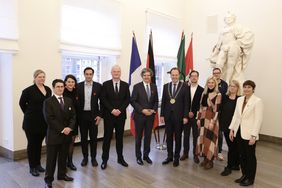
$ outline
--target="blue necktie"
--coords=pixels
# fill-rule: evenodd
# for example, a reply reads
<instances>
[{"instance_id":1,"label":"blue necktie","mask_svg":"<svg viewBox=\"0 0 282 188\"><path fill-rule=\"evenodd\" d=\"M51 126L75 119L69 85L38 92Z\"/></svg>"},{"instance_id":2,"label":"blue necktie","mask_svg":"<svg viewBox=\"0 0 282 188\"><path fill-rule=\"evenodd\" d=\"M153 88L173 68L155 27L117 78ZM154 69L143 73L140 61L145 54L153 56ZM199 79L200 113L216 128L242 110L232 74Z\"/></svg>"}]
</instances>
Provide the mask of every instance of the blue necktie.
<instances>
[{"instance_id":1,"label":"blue necktie","mask_svg":"<svg viewBox=\"0 0 282 188\"><path fill-rule=\"evenodd\" d=\"M148 84L146 86L146 91L148 100L150 100L151 95L150 90Z\"/></svg>"}]
</instances>

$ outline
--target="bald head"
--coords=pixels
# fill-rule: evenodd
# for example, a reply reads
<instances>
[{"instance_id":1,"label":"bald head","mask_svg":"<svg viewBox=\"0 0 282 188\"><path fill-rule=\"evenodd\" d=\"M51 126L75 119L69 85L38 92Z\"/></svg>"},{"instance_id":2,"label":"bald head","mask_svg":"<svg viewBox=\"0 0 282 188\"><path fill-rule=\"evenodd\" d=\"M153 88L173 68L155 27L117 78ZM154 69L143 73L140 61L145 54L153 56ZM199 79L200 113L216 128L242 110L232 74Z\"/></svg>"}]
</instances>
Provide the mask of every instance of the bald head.
<instances>
[{"instance_id":1,"label":"bald head","mask_svg":"<svg viewBox=\"0 0 282 188\"><path fill-rule=\"evenodd\" d=\"M120 80L121 73L121 69L119 65L114 65L111 70L112 78L114 80Z\"/></svg>"}]
</instances>

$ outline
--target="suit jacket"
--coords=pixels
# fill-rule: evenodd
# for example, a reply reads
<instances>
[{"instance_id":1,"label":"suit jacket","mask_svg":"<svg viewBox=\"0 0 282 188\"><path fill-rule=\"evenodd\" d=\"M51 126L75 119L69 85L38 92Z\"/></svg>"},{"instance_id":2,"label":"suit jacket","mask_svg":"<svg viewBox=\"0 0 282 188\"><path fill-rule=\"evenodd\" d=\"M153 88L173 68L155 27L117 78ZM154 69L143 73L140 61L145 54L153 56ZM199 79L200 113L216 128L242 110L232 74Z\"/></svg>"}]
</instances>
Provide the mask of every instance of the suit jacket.
<instances>
[{"instance_id":1,"label":"suit jacket","mask_svg":"<svg viewBox=\"0 0 282 188\"><path fill-rule=\"evenodd\" d=\"M143 116L142 110L145 109L152 109L156 111L157 113L158 107L158 95L157 88L155 84L151 83L150 86L151 95L149 101L147 95L143 82L141 82L134 85L130 101L131 101L131 105L133 106L134 110L134 115L141 115Z\"/></svg>"},{"instance_id":2,"label":"suit jacket","mask_svg":"<svg viewBox=\"0 0 282 188\"><path fill-rule=\"evenodd\" d=\"M101 100L103 107L103 117L106 118L115 118L117 117L111 114L111 113L113 109L119 109L121 113L118 117L124 119L126 119L126 109L129 104L130 98L129 86L126 82L122 81L120 81L119 91L117 95L114 90L113 81L111 80L107 80L109 81L104 82L102 88L101 96Z\"/></svg>"},{"instance_id":3,"label":"suit jacket","mask_svg":"<svg viewBox=\"0 0 282 188\"><path fill-rule=\"evenodd\" d=\"M75 111L72 100L70 98L66 97L63 98L64 102L64 110L62 110L59 102L55 96L52 96L44 101L43 111L45 119L48 125L47 132L46 140L46 144L52 145L59 144L67 143L71 141L71 135L73 134L66 135L60 132L65 128L68 127L72 129L75 129L76 117Z\"/></svg>"},{"instance_id":4,"label":"suit jacket","mask_svg":"<svg viewBox=\"0 0 282 188\"><path fill-rule=\"evenodd\" d=\"M234 114L232 120L231 125L230 123L229 129L234 130L234 135L236 136L238 130L240 125L241 135L241 137L246 140L250 140L251 136L256 136L257 141L259 138L259 132L261 127L263 116L263 104L261 99L257 97L253 94L250 98L245 107L242 113L242 109L245 98L245 96L240 97L238 98Z\"/></svg>"},{"instance_id":5,"label":"suit jacket","mask_svg":"<svg viewBox=\"0 0 282 188\"><path fill-rule=\"evenodd\" d=\"M196 118L197 112L198 111L199 111L200 106L200 102L202 93L204 90L204 88L199 85L198 85L193 98L192 103L191 100L191 86L188 86L188 105L190 108L189 107L189 112L193 112L195 118Z\"/></svg>"},{"instance_id":6,"label":"suit jacket","mask_svg":"<svg viewBox=\"0 0 282 188\"><path fill-rule=\"evenodd\" d=\"M165 118L165 119L169 117L171 112L173 112L176 117L176 118L181 120L185 117L188 118L188 114L190 106L188 106L189 102L188 96L187 91L188 93L187 84L180 81L177 87L176 93L179 92L175 99L175 103L173 104L170 103L170 100L169 91L171 94L172 82L169 83L165 84L163 87L163 91L161 109L161 115L159 115ZM181 86L182 83L182 88Z\"/></svg>"},{"instance_id":7,"label":"suit jacket","mask_svg":"<svg viewBox=\"0 0 282 188\"><path fill-rule=\"evenodd\" d=\"M28 87L22 91L22 94L20 98L19 104L24 114L24 118L23 122L22 127L25 131L32 133L35 133L46 134L47 126L43 114L43 104L44 100L50 97L52 93L50 88L46 86L44 86L46 91L46 95L44 96L37 86L35 84L33 85Z\"/></svg>"},{"instance_id":8,"label":"suit jacket","mask_svg":"<svg viewBox=\"0 0 282 188\"><path fill-rule=\"evenodd\" d=\"M93 81L92 89L91 102L91 118L94 122L94 119L98 116L102 117L102 113L101 111L99 101L100 103L100 98L102 86L101 84ZM78 110L77 114L78 116L78 120L80 121L82 117L82 112L84 111L85 95L84 89L85 83L85 82L80 82L77 87L77 100Z\"/></svg>"}]
</instances>

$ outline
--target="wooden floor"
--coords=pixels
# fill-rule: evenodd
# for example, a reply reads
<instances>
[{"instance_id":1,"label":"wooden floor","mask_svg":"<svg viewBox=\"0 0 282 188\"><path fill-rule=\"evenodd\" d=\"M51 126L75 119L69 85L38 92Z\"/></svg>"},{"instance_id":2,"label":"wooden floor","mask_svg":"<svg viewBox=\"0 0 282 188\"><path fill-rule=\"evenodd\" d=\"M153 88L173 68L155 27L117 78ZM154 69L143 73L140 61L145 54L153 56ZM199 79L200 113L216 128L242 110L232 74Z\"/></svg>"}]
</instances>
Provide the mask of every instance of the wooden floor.
<instances>
[{"instance_id":1,"label":"wooden floor","mask_svg":"<svg viewBox=\"0 0 282 188\"><path fill-rule=\"evenodd\" d=\"M89 163L87 167L80 167L81 158L81 150L78 145L75 149L74 159L78 170L74 172L70 171L68 174L75 178L74 182L67 182L55 180L52 187L59 188L111 188L115 187L122 188L146 188L151 187L164 188L183 187L188 188L205 187L209 188L232 187L241 187L234 183L234 179L238 178L241 174L237 171L226 177L219 176L225 165L225 162L216 161L213 169L209 170L205 170L193 162L191 152L189 160L180 163L180 166L176 168L170 164L164 167L161 163L166 157L166 151L163 151L155 149L155 141L152 140L150 157L153 161L153 165L148 165L146 162L144 166L137 165L134 153L134 141L133 137L129 136L124 138L124 156L129 165L127 169L116 163L115 141L113 141L110 154L110 158L108 162L108 168L102 171L100 167L101 162L101 148L102 142L98 142L98 154L97 158L99 167L92 167ZM258 165L255 185L250 187L263 188L282 187L282 147L271 143L259 142L257 145L257 153ZM27 160L23 160L14 162L0 157L0 188L37 188L44 187L44 173L38 177L34 177L29 174ZM45 167L45 154L42 159ZM224 152L225 157L227 152ZM223 147L226 150L226 146Z\"/></svg>"}]
</instances>

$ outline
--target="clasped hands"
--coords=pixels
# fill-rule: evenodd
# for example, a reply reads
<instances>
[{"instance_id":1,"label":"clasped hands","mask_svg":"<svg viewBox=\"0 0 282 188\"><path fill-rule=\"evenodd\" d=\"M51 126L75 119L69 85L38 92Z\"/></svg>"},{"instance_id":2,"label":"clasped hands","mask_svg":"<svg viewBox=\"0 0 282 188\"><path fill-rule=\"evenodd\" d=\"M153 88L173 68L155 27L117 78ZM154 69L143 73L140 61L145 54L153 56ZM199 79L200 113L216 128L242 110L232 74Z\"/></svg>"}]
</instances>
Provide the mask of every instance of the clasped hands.
<instances>
[{"instance_id":1,"label":"clasped hands","mask_svg":"<svg viewBox=\"0 0 282 188\"><path fill-rule=\"evenodd\" d=\"M142 112L145 116L151 116L154 112L155 114L155 110L151 109L143 109Z\"/></svg>"}]
</instances>

